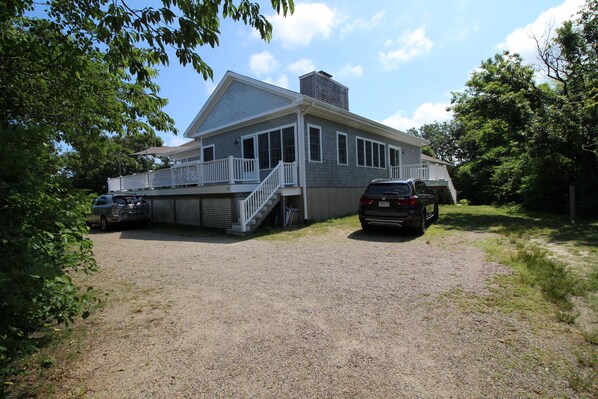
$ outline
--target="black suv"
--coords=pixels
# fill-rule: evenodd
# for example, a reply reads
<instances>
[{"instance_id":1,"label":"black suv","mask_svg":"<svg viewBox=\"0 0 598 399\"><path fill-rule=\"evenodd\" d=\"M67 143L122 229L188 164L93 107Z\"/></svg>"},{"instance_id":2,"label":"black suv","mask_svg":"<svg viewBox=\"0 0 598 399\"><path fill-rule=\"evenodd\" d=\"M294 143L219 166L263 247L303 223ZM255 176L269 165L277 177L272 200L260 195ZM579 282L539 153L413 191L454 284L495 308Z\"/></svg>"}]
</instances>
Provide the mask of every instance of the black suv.
<instances>
[{"instance_id":1,"label":"black suv","mask_svg":"<svg viewBox=\"0 0 598 399\"><path fill-rule=\"evenodd\" d=\"M141 197L133 195L113 195L107 194L95 199L92 205L92 212L88 217L87 221L89 225L98 224L103 231L109 230L111 224L137 223L141 225L145 225L150 222L151 214L149 204Z\"/></svg>"},{"instance_id":2,"label":"black suv","mask_svg":"<svg viewBox=\"0 0 598 399\"><path fill-rule=\"evenodd\" d=\"M364 230L374 225L387 226L413 227L419 235L425 232L427 222L438 220L438 204L435 192L429 188L423 181L415 179L405 180L391 180L379 179L371 182L366 189L359 202L359 217L361 225Z\"/></svg>"}]
</instances>

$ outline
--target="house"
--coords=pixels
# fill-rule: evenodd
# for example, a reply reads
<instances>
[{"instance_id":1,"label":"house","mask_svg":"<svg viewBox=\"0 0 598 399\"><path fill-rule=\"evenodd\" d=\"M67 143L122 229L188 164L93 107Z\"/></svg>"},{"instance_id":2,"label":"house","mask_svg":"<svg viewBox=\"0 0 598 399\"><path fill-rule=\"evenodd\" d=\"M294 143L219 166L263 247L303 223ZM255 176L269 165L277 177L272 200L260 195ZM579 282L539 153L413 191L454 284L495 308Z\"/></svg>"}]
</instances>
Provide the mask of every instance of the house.
<instances>
[{"instance_id":1,"label":"house","mask_svg":"<svg viewBox=\"0 0 598 399\"><path fill-rule=\"evenodd\" d=\"M218 227L241 233L254 231L273 208L298 210L299 220L321 220L356 213L360 195L371 180L378 178L421 178L447 192L455 202L454 190L445 165L422 162L421 148L429 142L348 111L348 88L333 80L332 76L322 71L301 75L299 93L228 71L184 133L193 141L160 153L174 157L175 165L171 168L108 179L109 191L135 191L146 196L152 202L153 220L163 222Z\"/></svg>"}]
</instances>

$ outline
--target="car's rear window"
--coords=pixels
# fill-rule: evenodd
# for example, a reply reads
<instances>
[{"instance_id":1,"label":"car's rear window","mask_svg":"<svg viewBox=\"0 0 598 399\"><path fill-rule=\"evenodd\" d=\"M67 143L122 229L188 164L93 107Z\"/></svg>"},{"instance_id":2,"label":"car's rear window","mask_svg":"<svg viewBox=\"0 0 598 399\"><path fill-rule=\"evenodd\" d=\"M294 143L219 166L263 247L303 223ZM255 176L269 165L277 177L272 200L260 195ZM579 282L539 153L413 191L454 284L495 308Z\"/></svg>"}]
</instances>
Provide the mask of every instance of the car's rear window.
<instances>
[{"instance_id":1,"label":"car's rear window","mask_svg":"<svg viewBox=\"0 0 598 399\"><path fill-rule=\"evenodd\" d=\"M411 194L409 186L407 184L399 183L394 184L390 183L378 184L374 183L369 185L366 194L369 195L409 195Z\"/></svg>"}]
</instances>

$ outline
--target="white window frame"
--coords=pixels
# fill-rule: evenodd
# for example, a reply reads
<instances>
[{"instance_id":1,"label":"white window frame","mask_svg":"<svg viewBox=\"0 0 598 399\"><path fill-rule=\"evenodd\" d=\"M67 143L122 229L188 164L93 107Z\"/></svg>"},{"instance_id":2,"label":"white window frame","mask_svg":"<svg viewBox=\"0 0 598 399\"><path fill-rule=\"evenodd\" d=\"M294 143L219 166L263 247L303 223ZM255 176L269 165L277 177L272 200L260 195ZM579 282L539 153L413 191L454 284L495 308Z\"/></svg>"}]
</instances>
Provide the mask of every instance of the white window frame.
<instances>
[{"instance_id":1,"label":"white window frame","mask_svg":"<svg viewBox=\"0 0 598 399\"><path fill-rule=\"evenodd\" d=\"M268 158L269 164L271 163L270 154L270 135L269 133L276 130L280 130L281 134L281 160L284 160L284 147L282 131L287 128L292 127L293 129L293 135L295 155L295 162L297 162L298 156L297 150L298 145L297 138L297 125L294 123L288 124L257 132L253 134L249 134L242 137L254 136L254 148L256 159L258 159L258 166L259 170L269 170L274 169L270 167L266 169L259 168L260 161L259 154L259 141L258 137L262 134L267 134L268 142Z\"/></svg>"},{"instance_id":2,"label":"white window frame","mask_svg":"<svg viewBox=\"0 0 598 399\"><path fill-rule=\"evenodd\" d=\"M392 166L390 162L390 150L392 149L396 151L399 155L399 164L395 166L401 166L402 164L402 151L401 147L396 146L388 144L388 150L387 157L389 169Z\"/></svg>"},{"instance_id":3,"label":"white window frame","mask_svg":"<svg viewBox=\"0 0 598 399\"><path fill-rule=\"evenodd\" d=\"M336 146L337 164L340 165L348 166L349 162L349 158L348 157L349 151L348 147L349 147L348 135L345 133L338 131L336 133ZM339 154L339 136L344 136L345 138L345 163L341 163L340 161Z\"/></svg>"},{"instance_id":4,"label":"white window frame","mask_svg":"<svg viewBox=\"0 0 598 399\"><path fill-rule=\"evenodd\" d=\"M212 145L202 146L201 156L201 160L202 162L206 162L204 156L205 149L212 148L213 156L213 160L216 160L215 145L216 144L210 144Z\"/></svg>"},{"instance_id":5,"label":"white window frame","mask_svg":"<svg viewBox=\"0 0 598 399\"><path fill-rule=\"evenodd\" d=\"M386 143L374 140L359 136L356 136L355 141L356 149L355 147L356 162L356 166L361 167L375 169L386 169L389 163L386 155L388 146ZM363 152L364 160L364 164L362 165L359 164L358 153L359 151L358 140L362 140L364 143ZM367 154L366 147L368 142L371 143L372 153L372 165L370 166L367 165ZM374 166L373 146L374 142L383 148L379 147L378 154L378 166ZM380 166L380 156L379 156L382 151L385 156L385 167Z\"/></svg>"},{"instance_id":6,"label":"white window frame","mask_svg":"<svg viewBox=\"0 0 598 399\"><path fill-rule=\"evenodd\" d=\"M322 163L323 161L323 151L322 134L322 129L321 127L316 125L309 124L307 125L308 147L308 158L309 162ZM310 132L311 128L317 129L319 132L319 160L313 159L311 157L311 136Z\"/></svg>"}]
</instances>

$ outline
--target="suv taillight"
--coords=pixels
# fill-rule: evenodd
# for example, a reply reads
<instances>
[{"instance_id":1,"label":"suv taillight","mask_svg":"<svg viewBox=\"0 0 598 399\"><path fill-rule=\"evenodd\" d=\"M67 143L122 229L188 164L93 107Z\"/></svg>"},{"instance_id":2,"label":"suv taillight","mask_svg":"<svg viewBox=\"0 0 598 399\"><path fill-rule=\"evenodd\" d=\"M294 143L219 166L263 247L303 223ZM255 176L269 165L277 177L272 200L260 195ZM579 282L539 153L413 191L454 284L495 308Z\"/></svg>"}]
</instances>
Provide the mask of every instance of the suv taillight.
<instances>
[{"instance_id":1,"label":"suv taillight","mask_svg":"<svg viewBox=\"0 0 598 399\"><path fill-rule=\"evenodd\" d=\"M417 202L417 197L415 196L409 196L411 197L397 200L397 204L401 206L415 206Z\"/></svg>"},{"instance_id":2,"label":"suv taillight","mask_svg":"<svg viewBox=\"0 0 598 399\"><path fill-rule=\"evenodd\" d=\"M370 205L374 203L374 200L372 199L367 198L364 196L362 196L359 201L359 205L362 206Z\"/></svg>"}]
</instances>

